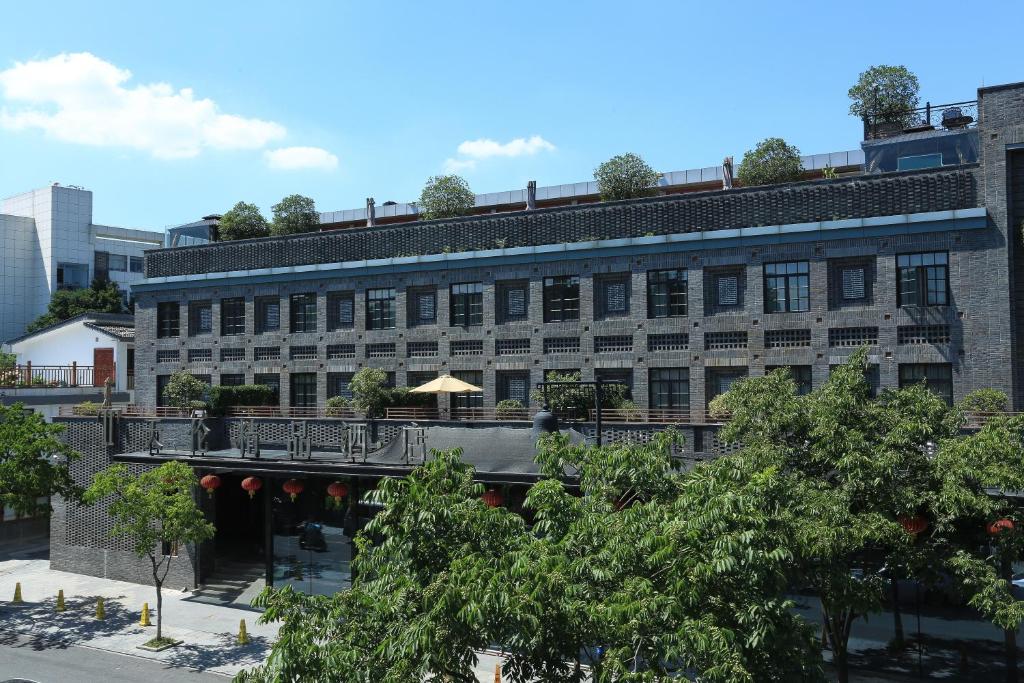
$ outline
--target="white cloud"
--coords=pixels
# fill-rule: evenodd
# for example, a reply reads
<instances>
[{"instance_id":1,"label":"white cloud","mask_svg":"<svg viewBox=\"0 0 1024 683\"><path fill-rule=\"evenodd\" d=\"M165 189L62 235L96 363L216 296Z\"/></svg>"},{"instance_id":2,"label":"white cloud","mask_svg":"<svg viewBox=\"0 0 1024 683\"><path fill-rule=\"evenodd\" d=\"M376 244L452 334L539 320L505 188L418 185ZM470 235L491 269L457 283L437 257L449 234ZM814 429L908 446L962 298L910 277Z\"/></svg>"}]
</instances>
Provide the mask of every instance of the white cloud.
<instances>
[{"instance_id":1,"label":"white cloud","mask_svg":"<svg viewBox=\"0 0 1024 683\"><path fill-rule=\"evenodd\" d=\"M444 167L447 173L457 173L461 171L474 169L478 162L474 159L466 159L448 158L445 162Z\"/></svg>"},{"instance_id":2,"label":"white cloud","mask_svg":"<svg viewBox=\"0 0 1024 683\"><path fill-rule=\"evenodd\" d=\"M487 138L461 142L457 150L460 155L474 159L484 159L494 157L508 157L531 156L543 151L555 151L555 146L538 135L527 138L517 138L503 144Z\"/></svg>"},{"instance_id":3,"label":"white cloud","mask_svg":"<svg viewBox=\"0 0 1024 683\"><path fill-rule=\"evenodd\" d=\"M85 145L127 147L144 151L158 158L194 158L205 149L258 149L286 135L285 127L275 122L223 113L211 99L197 99L190 88L175 89L167 83L128 84L133 74L89 53L59 54L51 59L18 63L0 73L0 90L7 102L16 108L0 110L0 125L12 130L39 129L55 139Z\"/></svg>"},{"instance_id":4,"label":"white cloud","mask_svg":"<svg viewBox=\"0 0 1024 683\"><path fill-rule=\"evenodd\" d=\"M322 148L299 146L282 148L266 151L264 157L267 164L270 168L277 170L303 170L307 169L322 170L334 170L338 165L338 158L333 154Z\"/></svg>"}]
</instances>

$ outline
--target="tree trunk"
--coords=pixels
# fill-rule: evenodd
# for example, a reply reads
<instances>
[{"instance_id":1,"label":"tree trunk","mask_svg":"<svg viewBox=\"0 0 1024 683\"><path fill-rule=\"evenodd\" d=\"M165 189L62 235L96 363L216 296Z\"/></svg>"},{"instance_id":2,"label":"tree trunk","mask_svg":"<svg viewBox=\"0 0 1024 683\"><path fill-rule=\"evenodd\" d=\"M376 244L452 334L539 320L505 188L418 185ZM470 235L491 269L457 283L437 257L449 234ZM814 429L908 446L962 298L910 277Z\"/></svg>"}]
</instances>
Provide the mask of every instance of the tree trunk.
<instances>
[{"instance_id":1,"label":"tree trunk","mask_svg":"<svg viewBox=\"0 0 1024 683\"><path fill-rule=\"evenodd\" d=\"M839 615L831 616L828 609L823 606L825 628L831 646L833 666L836 670L838 683L848 683L849 679L847 650L849 634L849 626L852 622L854 616L842 610Z\"/></svg>"},{"instance_id":2,"label":"tree trunk","mask_svg":"<svg viewBox=\"0 0 1024 683\"><path fill-rule=\"evenodd\" d=\"M156 582L156 592L157 598L156 602L157 606L157 627L156 638L159 640L162 636L162 582Z\"/></svg>"}]
</instances>

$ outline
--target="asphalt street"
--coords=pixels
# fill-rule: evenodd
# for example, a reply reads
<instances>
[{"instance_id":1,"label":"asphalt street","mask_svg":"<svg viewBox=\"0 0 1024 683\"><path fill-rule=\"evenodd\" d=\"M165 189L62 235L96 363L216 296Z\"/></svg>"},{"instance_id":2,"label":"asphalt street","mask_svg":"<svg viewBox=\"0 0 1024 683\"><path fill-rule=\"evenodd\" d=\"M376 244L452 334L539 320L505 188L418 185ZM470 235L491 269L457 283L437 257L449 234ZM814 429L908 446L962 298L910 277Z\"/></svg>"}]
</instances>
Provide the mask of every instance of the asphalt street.
<instances>
[{"instance_id":1,"label":"asphalt street","mask_svg":"<svg viewBox=\"0 0 1024 683\"><path fill-rule=\"evenodd\" d=\"M0 683L13 679L44 683L137 683L141 681L156 681L171 683L225 683L231 679L217 674L196 672L172 667L157 661L118 654L96 649L55 644L49 646L39 639L18 635L8 635L0 639Z\"/></svg>"}]
</instances>

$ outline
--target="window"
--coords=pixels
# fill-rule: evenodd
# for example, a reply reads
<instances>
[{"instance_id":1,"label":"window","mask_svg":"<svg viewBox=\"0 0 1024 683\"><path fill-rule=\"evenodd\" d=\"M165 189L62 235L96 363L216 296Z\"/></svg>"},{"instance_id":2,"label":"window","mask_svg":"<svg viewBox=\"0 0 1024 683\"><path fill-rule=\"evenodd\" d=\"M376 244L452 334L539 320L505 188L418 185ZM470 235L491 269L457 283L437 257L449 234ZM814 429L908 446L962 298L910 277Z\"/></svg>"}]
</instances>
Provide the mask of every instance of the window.
<instances>
[{"instance_id":1,"label":"window","mask_svg":"<svg viewBox=\"0 0 1024 683\"><path fill-rule=\"evenodd\" d=\"M812 366L808 365L770 366L765 367L766 374L781 368L788 368L791 376L797 387L797 395L806 395L812 392Z\"/></svg>"},{"instance_id":2,"label":"window","mask_svg":"<svg viewBox=\"0 0 1024 683\"><path fill-rule=\"evenodd\" d=\"M88 264L58 263L57 272L57 289L61 290L66 289L76 289L89 287L89 269Z\"/></svg>"},{"instance_id":3,"label":"window","mask_svg":"<svg viewBox=\"0 0 1024 683\"><path fill-rule=\"evenodd\" d=\"M221 315L221 335L226 336L241 335L245 333L245 304L243 298L232 298L228 299L222 299L220 307Z\"/></svg>"},{"instance_id":4,"label":"window","mask_svg":"<svg viewBox=\"0 0 1024 683\"><path fill-rule=\"evenodd\" d=\"M95 251L94 270L94 277L102 281L107 281L109 278L109 270L108 266L109 258L109 253L104 251ZM60 285L60 281L63 276L59 271L58 276L58 282Z\"/></svg>"},{"instance_id":5,"label":"window","mask_svg":"<svg viewBox=\"0 0 1024 683\"><path fill-rule=\"evenodd\" d=\"M769 313L784 312L800 312L809 310L809 263L805 261L782 263L769 263L764 265L765 312Z\"/></svg>"},{"instance_id":6,"label":"window","mask_svg":"<svg viewBox=\"0 0 1024 683\"><path fill-rule=\"evenodd\" d=\"M317 332L317 308L316 295L312 293L303 293L290 296L290 331L294 333Z\"/></svg>"},{"instance_id":7,"label":"window","mask_svg":"<svg viewBox=\"0 0 1024 683\"><path fill-rule=\"evenodd\" d=\"M689 335L686 333L669 333L667 334L656 334L648 335L647 340L647 346L648 352L683 351L688 350L689 346Z\"/></svg>"},{"instance_id":8,"label":"window","mask_svg":"<svg viewBox=\"0 0 1024 683\"><path fill-rule=\"evenodd\" d=\"M221 386L241 386L245 384L245 375L241 373L232 373L228 374L222 373L220 377L220 382Z\"/></svg>"},{"instance_id":9,"label":"window","mask_svg":"<svg viewBox=\"0 0 1024 683\"><path fill-rule=\"evenodd\" d=\"M349 387L353 377L353 373L327 373L327 398L340 397L348 399L352 399L352 393Z\"/></svg>"},{"instance_id":10,"label":"window","mask_svg":"<svg viewBox=\"0 0 1024 683\"><path fill-rule=\"evenodd\" d=\"M265 333L279 330L280 326L280 302L278 297L266 297L257 297L255 301L256 323L256 333Z\"/></svg>"},{"instance_id":11,"label":"window","mask_svg":"<svg viewBox=\"0 0 1024 683\"><path fill-rule=\"evenodd\" d=\"M388 343L374 343L366 345L366 358L392 358L396 356L396 344L392 342Z\"/></svg>"},{"instance_id":12,"label":"window","mask_svg":"<svg viewBox=\"0 0 1024 683\"><path fill-rule=\"evenodd\" d=\"M777 330L766 330L764 334L764 344L765 348L786 348L811 347L811 329L779 329Z\"/></svg>"},{"instance_id":13,"label":"window","mask_svg":"<svg viewBox=\"0 0 1024 683\"><path fill-rule=\"evenodd\" d=\"M687 270L683 269L649 271L647 275L648 318L682 317L687 315L688 277Z\"/></svg>"},{"instance_id":14,"label":"window","mask_svg":"<svg viewBox=\"0 0 1024 683\"><path fill-rule=\"evenodd\" d=\"M161 540L161 554L166 557L177 557L179 553L179 544L175 541Z\"/></svg>"},{"instance_id":15,"label":"window","mask_svg":"<svg viewBox=\"0 0 1024 683\"><path fill-rule=\"evenodd\" d=\"M544 322L561 322L579 320L579 276L559 276L557 277L547 277L543 279Z\"/></svg>"},{"instance_id":16,"label":"window","mask_svg":"<svg viewBox=\"0 0 1024 683\"><path fill-rule=\"evenodd\" d=\"M411 341L407 343L407 357L413 358L438 357L438 341L429 341L415 342Z\"/></svg>"},{"instance_id":17,"label":"window","mask_svg":"<svg viewBox=\"0 0 1024 683\"><path fill-rule=\"evenodd\" d=\"M483 286L480 282L452 284L450 288L450 325L454 327L482 326L483 310Z\"/></svg>"},{"instance_id":18,"label":"window","mask_svg":"<svg viewBox=\"0 0 1024 683\"><path fill-rule=\"evenodd\" d=\"M544 355L551 354L579 353L580 349L580 339L576 337L559 337L555 338L545 338L543 344Z\"/></svg>"},{"instance_id":19,"label":"window","mask_svg":"<svg viewBox=\"0 0 1024 683\"><path fill-rule=\"evenodd\" d=\"M409 326L431 325L436 323L436 292L433 288L429 290L419 289L410 291L408 300L409 302L409 309L407 318Z\"/></svg>"},{"instance_id":20,"label":"window","mask_svg":"<svg viewBox=\"0 0 1024 683\"><path fill-rule=\"evenodd\" d=\"M948 254L944 252L930 252L932 253L902 254L897 256L897 282L899 306L940 306L948 304Z\"/></svg>"},{"instance_id":21,"label":"window","mask_svg":"<svg viewBox=\"0 0 1024 683\"><path fill-rule=\"evenodd\" d=\"M495 341L495 354L499 356L518 355L526 355L530 353L531 349L531 339L501 339Z\"/></svg>"},{"instance_id":22,"label":"window","mask_svg":"<svg viewBox=\"0 0 1024 683\"><path fill-rule=\"evenodd\" d=\"M290 405L293 407L315 407L317 404L317 378L316 373L294 373L290 375Z\"/></svg>"},{"instance_id":23,"label":"window","mask_svg":"<svg viewBox=\"0 0 1024 683\"><path fill-rule=\"evenodd\" d=\"M328 331L334 331L342 329L351 329L354 325L354 292L335 292L327 294L327 327Z\"/></svg>"},{"instance_id":24,"label":"window","mask_svg":"<svg viewBox=\"0 0 1024 683\"><path fill-rule=\"evenodd\" d=\"M846 328L830 328L828 332L830 347L858 347L866 345L878 345L878 327L848 327Z\"/></svg>"},{"instance_id":25,"label":"window","mask_svg":"<svg viewBox=\"0 0 1024 683\"><path fill-rule=\"evenodd\" d=\"M869 363L864 370L864 378L868 383L870 390L870 394L873 398L878 395L881 383L880 374L880 368L878 364ZM829 371L830 375L837 368L841 365L829 365Z\"/></svg>"},{"instance_id":26,"label":"window","mask_svg":"<svg viewBox=\"0 0 1024 683\"><path fill-rule=\"evenodd\" d=\"M180 305L176 302L161 302L157 304L157 334L158 338L163 338L178 337L180 328Z\"/></svg>"},{"instance_id":27,"label":"window","mask_svg":"<svg viewBox=\"0 0 1024 683\"><path fill-rule=\"evenodd\" d=\"M454 410L464 410L481 409L483 406L483 393L461 393L459 394L451 394L451 405ZM483 382L483 375L482 371L473 370L455 371L451 373L454 378L482 388Z\"/></svg>"},{"instance_id":28,"label":"window","mask_svg":"<svg viewBox=\"0 0 1024 683\"><path fill-rule=\"evenodd\" d=\"M706 400L708 404L716 397L726 392L738 381L747 377L747 368L707 368L705 374Z\"/></svg>"},{"instance_id":29,"label":"window","mask_svg":"<svg viewBox=\"0 0 1024 683\"><path fill-rule=\"evenodd\" d=\"M604 381L618 381L625 385L626 389L625 399L633 400L632 390L633 392L633 369L603 368L595 368L595 379L600 379Z\"/></svg>"},{"instance_id":30,"label":"window","mask_svg":"<svg viewBox=\"0 0 1024 683\"><path fill-rule=\"evenodd\" d=\"M950 342L950 325L912 325L910 326L899 326L897 330L898 345L931 345L946 344Z\"/></svg>"},{"instance_id":31,"label":"window","mask_svg":"<svg viewBox=\"0 0 1024 683\"><path fill-rule=\"evenodd\" d=\"M144 273L144 258L139 256L130 256L129 259L129 268L130 272L135 273Z\"/></svg>"},{"instance_id":32,"label":"window","mask_svg":"<svg viewBox=\"0 0 1024 683\"><path fill-rule=\"evenodd\" d=\"M509 400L519 401L524 407L529 405L530 376L528 371L497 371L496 376L496 396L498 401Z\"/></svg>"},{"instance_id":33,"label":"window","mask_svg":"<svg viewBox=\"0 0 1024 683\"><path fill-rule=\"evenodd\" d=\"M633 346L633 339L631 335L611 335L607 336L594 336L594 353L600 353L632 352Z\"/></svg>"},{"instance_id":34,"label":"window","mask_svg":"<svg viewBox=\"0 0 1024 683\"><path fill-rule=\"evenodd\" d=\"M289 360L314 360L318 358L317 346L313 345L299 345L289 347Z\"/></svg>"},{"instance_id":35,"label":"window","mask_svg":"<svg viewBox=\"0 0 1024 683\"><path fill-rule=\"evenodd\" d=\"M665 410L688 411L690 406L689 395L689 368L651 368L649 372L649 409L654 410Z\"/></svg>"},{"instance_id":36,"label":"window","mask_svg":"<svg viewBox=\"0 0 1024 683\"><path fill-rule=\"evenodd\" d=\"M395 328L395 289L391 288L380 288L366 290L366 328L370 330L391 329Z\"/></svg>"},{"instance_id":37,"label":"window","mask_svg":"<svg viewBox=\"0 0 1024 683\"><path fill-rule=\"evenodd\" d=\"M723 331L721 332L709 332L705 333L705 350L716 350L745 349L748 345L748 333L745 331Z\"/></svg>"},{"instance_id":38,"label":"window","mask_svg":"<svg viewBox=\"0 0 1024 683\"><path fill-rule=\"evenodd\" d=\"M220 351L220 359L222 362L243 361L245 360L245 347L240 348L222 348Z\"/></svg>"},{"instance_id":39,"label":"window","mask_svg":"<svg viewBox=\"0 0 1024 683\"><path fill-rule=\"evenodd\" d=\"M928 389L935 393L949 404L953 404L952 365L947 363L927 363L923 364L899 364L899 386L902 388L923 382L925 382Z\"/></svg>"},{"instance_id":40,"label":"window","mask_svg":"<svg viewBox=\"0 0 1024 683\"><path fill-rule=\"evenodd\" d=\"M507 282L496 285L496 302L498 322L508 322L526 320L528 316L528 282Z\"/></svg>"},{"instance_id":41,"label":"window","mask_svg":"<svg viewBox=\"0 0 1024 683\"><path fill-rule=\"evenodd\" d=\"M204 348L197 349L193 348L194 349L188 349L188 362L192 363L199 362L212 362L213 358L212 349Z\"/></svg>"},{"instance_id":42,"label":"window","mask_svg":"<svg viewBox=\"0 0 1024 683\"><path fill-rule=\"evenodd\" d=\"M253 352L255 361L275 361L281 358L280 347L255 347Z\"/></svg>"},{"instance_id":43,"label":"window","mask_svg":"<svg viewBox=\"0 0 1024 683\"><path fill-rule=\"evenodd\" d=\"M189 303L189 335L194 336L208 334L212 334L212 302L208 301L197 301Z\"/></svg>"},{"instance_id":44,"label":"window","mask_svg":"<svg viewBox=\"0 0 1024 683\"><path fill-rule=\"evenodd\" d=\"M275 405L279 405L280 399L280 373L258 373L254 375L254 384L259 385L269 386L273 392L273 400Z\"/></svg>"},{"instance_id":45,"label":"window","mask_svg":"<svg viewBox=\"0 0 1024 683\"><path fill-rule=\"evenodd\" d=\"M128 260L126 255L114 254L108 254L108 270L118 272L127 272L128 268Z\"/></svg>"},{"instance_id":46,"label":"window","mask_svg":"<svg viewBox=\"0 0 1024 683\"><path fill-rule=\"evenodd\" d=\"M328 360L345 359L355 358L356 354L355 344L334 344L332 345L328 345L326 350Z\"/></svg>"},{"instance_id":47,"label":"window","mask_svg":"<svg viewBox=\"0 0 1024 683\"><path fill-rule=\"evenodd\" d=\"M630 294L629 287L630 283L628 274L618 276L604 276L596 280L595 303L595 317L600 318L618 317L628 315L629 311L629 298Z\"/></svg>"},{"instance_id":48,"label":"window","mask_svg":"<svg viewBox=\"0 0 1024 683\"><path fill-rule=\"evenodd\" d=\"M745 271L742 266L704 268L705 314L712 314L726 312L733 312L743 308L746 282Z\"/></svg>"},{"instance_id":49,"label":"window","mask_svg":"<svg viewBox=\"0 0 1024 683\"><path fill-rule=\"evenodd\" d=\"M156 362L159 363L178 362L180 357L180 353L178 349L163 349L161 350L157 350L156 357Z\"/></svg>"},{"instance_id":50,"label":"window","mask_svg":"<svg viewBox=\"0 0 1024 683\"><path fill-rule=\"evenodd\" d=\"M471 356L483 354L483 340L462 340L460 341L450 341L450 356Z\"/></svg>"},{"instance_id":51,"label":"window","mask_svg":"<svg viewBox=\"0 0 1024 683\"><path fill-rule=\"evenodd\" d=\"M828 264L829 306L833 309L848 307L866 306L872 304L875 275L875 256L830 260Z\"/></svg>"},{"instance_id":52,"label":"window","mask_svg":"<svg viewBox=\"0 0 1024 683\"><path fill-rule=\"evenodd\" d=\"M160 407L168 406L168 400L165 394L165 390L169 383L171 378L171 375L158 375L156 379L156 405Z\"/></svg>"}]
</instances>

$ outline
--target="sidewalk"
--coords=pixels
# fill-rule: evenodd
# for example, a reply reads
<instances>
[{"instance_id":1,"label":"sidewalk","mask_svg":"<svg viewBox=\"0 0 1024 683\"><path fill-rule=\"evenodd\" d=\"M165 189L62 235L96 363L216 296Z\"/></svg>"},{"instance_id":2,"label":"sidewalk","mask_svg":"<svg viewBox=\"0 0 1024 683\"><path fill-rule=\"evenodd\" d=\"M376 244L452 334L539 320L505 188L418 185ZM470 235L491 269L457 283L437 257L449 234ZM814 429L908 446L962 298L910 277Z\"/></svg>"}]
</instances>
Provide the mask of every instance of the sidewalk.
<instances>
[{"instance_id":1,"label":"sidewalk","mask_svg":"<svg viewBox=\"0 0 1024 683\"><path fill-rule=\"evenodd\" d=\"M53 648L71 644L160 661L170 666L210 672L229 676L263 661L277 632L277 625L258 625L259 612L200 603L189 600L192 594L166 588L163 592L163 635L184 641L181 645L155 654L136 647L155 636L155 627L142 628L139 622L143 602L149 602L152 620L155 625L155 592L153 587L51 570L47 559L11 559L0 562L0 620L3 630L38 637ZM249 645L240 646L235 643L241 618L245 619L250 639ZM104 597L106 620L95 620L96 597ZM17 582L21 582L24 605L16 606L10 603ZM64 590L66 611L54 612L58 588Z\"/></svg>"}]
</instances>

